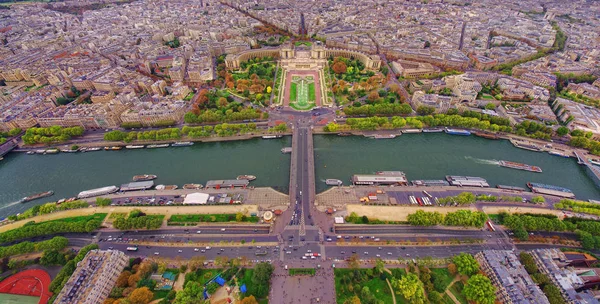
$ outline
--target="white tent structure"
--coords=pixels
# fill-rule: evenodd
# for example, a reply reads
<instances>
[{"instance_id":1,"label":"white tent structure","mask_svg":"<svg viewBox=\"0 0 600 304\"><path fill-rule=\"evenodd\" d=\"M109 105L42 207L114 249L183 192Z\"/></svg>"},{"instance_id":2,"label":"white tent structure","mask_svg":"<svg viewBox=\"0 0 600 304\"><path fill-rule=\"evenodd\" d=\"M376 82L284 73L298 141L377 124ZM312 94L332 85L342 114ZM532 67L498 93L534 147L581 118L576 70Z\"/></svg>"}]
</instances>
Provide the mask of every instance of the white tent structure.
<instances>
[{"instance_id":1,"label":"white tent structure","mask_svg":"<svg viewBox=\"0 0 600 304\"><path fill-rule=\"evenodd\" d=\"M187 195L186 196L183 202L184 205L199 204L206 204L208 200L209 196L209 194L205 193L191 193Z\"/></svg>"}]
</instances>

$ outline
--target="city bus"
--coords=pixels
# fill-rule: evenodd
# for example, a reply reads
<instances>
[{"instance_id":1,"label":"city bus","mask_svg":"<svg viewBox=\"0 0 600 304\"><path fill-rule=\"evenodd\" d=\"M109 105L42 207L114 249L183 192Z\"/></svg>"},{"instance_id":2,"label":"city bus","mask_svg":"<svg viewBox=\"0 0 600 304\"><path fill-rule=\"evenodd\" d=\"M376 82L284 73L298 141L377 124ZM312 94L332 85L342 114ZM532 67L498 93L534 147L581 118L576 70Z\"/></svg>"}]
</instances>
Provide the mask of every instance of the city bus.
<instances>
[{"instance_id":1,"label":"city bus","mask_svg":"<svg viewBox=\"0 0 600 304\"><path fill-rule=\"evenodd\" d=\"M267 251L256 251L255 255L258 256L265 256L267 255Z\"/></svg>"},{"instance_id":2,"label":"city bus","mask_svg":"<svg viewBox=\"0 0 600 304\"><path fill-rule=\"evenodd\" d=\"M494 232L496 231L494 226L493 225L491 220L488 220L487 223L488 226L491 231Z\"/></svg>"},{"instance_id":3,"label":"city bus","mask_svg":"<svg viewBox=\"0 0 600 304\"><path fill-rule=\"evenodd\" d=\"M138 247L127 247L126 250L129 251L138 251Z\"/></svg>"}]
</instances>

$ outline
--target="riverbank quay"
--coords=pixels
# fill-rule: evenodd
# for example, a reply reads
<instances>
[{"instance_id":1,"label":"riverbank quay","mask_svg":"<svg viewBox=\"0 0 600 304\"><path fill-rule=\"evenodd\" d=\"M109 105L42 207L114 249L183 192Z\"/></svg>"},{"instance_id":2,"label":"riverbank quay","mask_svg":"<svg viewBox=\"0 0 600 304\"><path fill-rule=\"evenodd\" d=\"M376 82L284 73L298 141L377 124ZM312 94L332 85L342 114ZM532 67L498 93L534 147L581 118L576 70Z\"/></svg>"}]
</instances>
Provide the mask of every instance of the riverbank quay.
<instances>
[{"instance_id":1,"label":"riverbank quay","mask_svg":"<svg viewBox=\"0 0 600 304\"><path fill-rule=\"evenodd\" d=\"M182 141L188 141L196 143L222 142L247 140L255 138L260 138L265 135L274 135L266 132L264 133L241 134L234 136L227 136L225 137L215 136L199 138L191 138L185 137L175 140L153 141L140 141L138 140L127 143L114 141L106 141L103 139L98 139L87 142L72 141L61 143L54 145L44 145L40 144L36 145L25 145L21 142L18 147L11 151L14 152L26 152L52 148L58 148L62 150L69 150L71 146L76 145L80 148L92 148L115 147L123 147L131 145L150 145L171 144ZM292 132L285 132L281 133L277 133L276 135L287 136L291 136Z\"/></svg>"},{"instance_id":2,"label":"riverbank quay","mask_svg":"<svg viewBox=\"0 0 600 304\"><path fill-rule=\"evenodd\" d=\"M193 193L206 193L210 195L223 194L233 195L240 194L245 198L241 206L250 205L257 205L261 210L282 209L286 209L290 203L288 195L277 191L269 187L257 187L259 188L233 189L186 189L164 190L149 190L125 192L121 192L100 196L99 197L107 198L113 200L119 200L131 198L146 197L144 198L152 197L156 198L182 196ZM95 204L96 197L84 199L91 204ZM210 204L201 206L211 206Z\"/></svg>"},{"instance_id":3,"label":"riverbank quay","mask_svg":"<svg viewBox=\"0 0 600 304\"><path fill-rule=\"evenodd\" d=\"M463 192L470 192L476 195L493 195L499 197L503 196L512 197L519 197L530 201L532 197L540 196L544 197L546 203L537 205L530 203L525 203L524 205L540 208L553 208L553 205L562 199L561 198L529 192L525 192L494 188L468 187L444 186L344 186L342 187L333 187L317 195L315 202L316 207L324 211L328 208L342 208L348 204L355 204L360 203L360 199L369 196L369 194L375 195L377 198L368 203L375 205L402 205L411 206L409 196L421 197L428 196L422 192L425 191L434 197L441 198L451 196L455 196ZM521 202L499 202L477 202L473 205L478 205L511 204L509 205L524 204ZM415 206L427 209L434 206Z\"/></svg>"},{"instance_id":4,"label":"riverbank quay","mask_svg":"<svg viewBox=\"0 0 600 304\"><path fill-rule=\"evenodd\" d=\"M6 224L0 227L0 233L21 227L27 223L33 221L37 223L72 217L87 216L98 213L108 213L104 222L110 222L111 213L120 213L127 214L134 210L138 210L150 215L165 215L165 223L171 215L186 214L235 214L239 212L251 214L252 213L258 213L259 208L255 205L192 205L190 206L115 206L93 207L55 212L34 217ZM227 225L230 223L221 223L221 225ZM239 223L247 225L249 223Z\"/></svg>"}]
</instances>

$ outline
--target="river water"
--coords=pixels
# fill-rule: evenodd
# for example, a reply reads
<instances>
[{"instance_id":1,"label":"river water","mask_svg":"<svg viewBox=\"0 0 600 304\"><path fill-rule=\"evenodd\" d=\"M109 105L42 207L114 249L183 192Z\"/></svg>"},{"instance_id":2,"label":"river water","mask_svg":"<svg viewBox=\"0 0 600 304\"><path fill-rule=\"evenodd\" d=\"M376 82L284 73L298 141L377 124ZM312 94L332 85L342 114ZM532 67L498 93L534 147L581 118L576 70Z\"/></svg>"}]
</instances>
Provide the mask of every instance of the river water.
<instances>
[{"instance_id":1,"label":"river water","mask_svg":"<svg viewBox=\"0 0 600 304\"><path fill-rule=\"evenodd\" d=\"M157 174L156 184L175 184L181 187L187 183L204 183L211 179L235 179L236 175L247 174L256 175L258 179L251 183L256 186L270 186L282 192L288 192L290 155L280 153L281 148L291 145L291 136L280 139L267 140L259 139L214 143L198 143L190 147L127 150L48 155L28 155L21 153L9 153L0 164L0 217L20 212L34 205L74 196L81 191L111 185L119 186L130 181L134 174ZM460 175L479 176L487 179L491 186L502 184L524 187L526 182L538 182L561 186L572 189L579 199L600 198L600 192L586 172L575 160L515 148L507 140L494 141L471 136L466 137L441 134L406 134L394 139L373 139L361 137L340 137L333 135L314 135L317 193L327 189L324 180L328 178L337 178L348 184L352 173L371 173L382 170L397 170L405 172L409 180L420 179L442 179L447 175ZM535 173L499 167L496 160L507 160L540 166L544 173ZM55 191L54 196L23 204L15 203L22 197L49 190Z\"/></svg>"},{"instance_id":2,"label":"river water","mask_svg":"<svg viewBox=\"0 0 600 304\"><path fill-rule=\"evenodd\" d=\"M27 155L23 153L9 153L0 164L0 218L22 211L36 204L74 196L84 190L113 185L119 186L130 181L134 175L145 174L154 174L158 176L154 184L174 184L180 187L187 183L196 183L205 184L208 179L235 179L237 175L246 174L258 176L250 185L259 186L270 186L287 194L289 183L289 166L290 154L281 154L281 148L291 145L291 136L279 139L264 140L259 138L242 141L200 143L187 147L177 147L112 151L101 151L81 153L62 153L51 155ZM15 202L23 197L48 190L56 191L53 196L21 204Z\"/></svg>"},{"instance_id":3,"label":"river water","mask_svg":"<svg viewBox=\"0 0 600 304\"><path fill-rule=\"evenodd\" d=\"M508 140L490 140L473 136L459 136L440 133L423 133L419 134L405 134L394 139L374 139L362 137L316 136L314 140L317 183L317 193L327 188L324 181L329 178L341 179L345 184L350 184L350 177L354 174L371 174L377 171L404 171L409 180L424 179L444 179L446 175L462 175L484 177L493 188L498 184L526 187L526 182L535 182L561 186L571 189L579 199L600 198L600 191L595 185L583 166L579 166L574 158L564 158L550 155L546 153L536 152L515 148ZM506 160L540 166L544 172L537 173L501 167L497 164L497 160Z\"/></svg>"}]
</instances>

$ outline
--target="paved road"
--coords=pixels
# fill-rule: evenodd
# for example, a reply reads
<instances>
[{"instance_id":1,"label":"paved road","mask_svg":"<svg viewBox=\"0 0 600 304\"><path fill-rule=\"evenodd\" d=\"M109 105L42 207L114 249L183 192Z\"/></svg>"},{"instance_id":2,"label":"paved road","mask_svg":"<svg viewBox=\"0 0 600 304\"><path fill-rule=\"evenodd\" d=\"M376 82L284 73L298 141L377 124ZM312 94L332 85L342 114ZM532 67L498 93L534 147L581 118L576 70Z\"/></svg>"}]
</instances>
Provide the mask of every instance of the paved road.
<instances>
[{"instance_id":1,"label":"paved road","mask_svg":"<svg viewBox=\"0 0 600 304\"><path fill-rule=\"evenodd\" d=\"M195 256L203 256L208 260L213 260L219 256L226 256L230 258L245 257L250 260L269 261L276 259L280 250L272 246L259 248L251 245L247 247L221 247L217 245L209 246L210 248L198 246L199 247L179 247L175 248L167 246L139 246L137 251L127 251L126 248L132 245L117 243L118 244L104 243L99 243L100 249L106 250L111 248L122 251L131 256L149 257L153 256L175 258L179 257L185 259L189 259ZM268 253L263 256L256 256L257 251L262 251Z\"/></svg>"}]
</instances>

